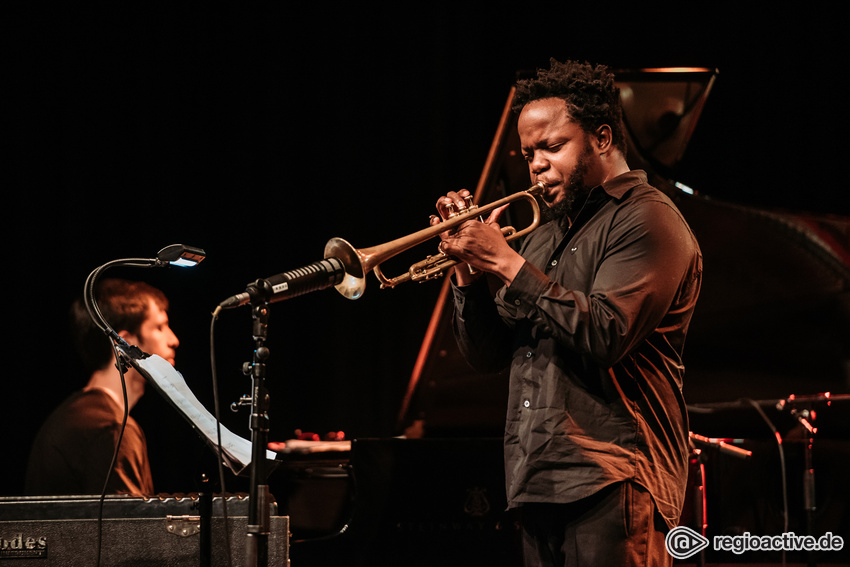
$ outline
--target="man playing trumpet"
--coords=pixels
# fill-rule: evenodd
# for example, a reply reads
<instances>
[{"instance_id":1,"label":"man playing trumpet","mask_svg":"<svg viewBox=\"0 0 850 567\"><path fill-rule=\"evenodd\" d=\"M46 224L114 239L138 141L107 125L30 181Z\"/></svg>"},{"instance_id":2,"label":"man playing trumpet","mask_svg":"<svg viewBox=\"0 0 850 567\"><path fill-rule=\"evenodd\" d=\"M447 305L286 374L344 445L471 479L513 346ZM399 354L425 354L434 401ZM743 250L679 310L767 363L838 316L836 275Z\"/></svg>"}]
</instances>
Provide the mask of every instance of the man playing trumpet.
<instances>
[{"instance_id":1,"label":"man playing trumpet","mask_svg":"<svg viewBox=\"0 0 850 567\"><path fill-rule=\"evenodd\" d=\"M463 262L454 267L454 327L460 349L473 368L488 373L510 366L511 374L505 437L506 490L509 508L519 508L526 565L653 565L673 563L663 544L666 532L677 524L683 505L687 475L688 425L683 394L683 345L701 285L702 259L698 243L679 211L667 196L648 184L645 172L628 168L618 89L606 67L552 60L551 68L517 84L514 106L521 145L533 183L542 182L547 222L527 237L518 253L507 243L497 223L501 209L493 210L486 222L471 221L441 235L441 251ZM468 191L439 198L434 226L449 216L449 204L463 211ZM493 299L481 273L495 274L504 285Z\"/></svg>"}]
</instances>

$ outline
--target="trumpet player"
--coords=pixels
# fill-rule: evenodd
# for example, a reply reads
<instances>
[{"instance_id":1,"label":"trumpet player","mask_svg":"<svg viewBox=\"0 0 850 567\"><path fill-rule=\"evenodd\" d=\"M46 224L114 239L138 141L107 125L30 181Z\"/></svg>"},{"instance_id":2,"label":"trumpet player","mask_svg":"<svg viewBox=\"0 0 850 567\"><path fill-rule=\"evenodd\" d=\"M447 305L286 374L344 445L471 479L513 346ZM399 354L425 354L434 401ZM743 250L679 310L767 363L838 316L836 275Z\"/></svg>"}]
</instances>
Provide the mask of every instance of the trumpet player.
<instances>
[{"instance_id":1,"label":"trumpet player","mask_svg":"<svg viewBox=\"0 0 850 567\"><path fill-rule=\"evenodd\" d=\"M517 83L514 103L519 137L532 183L542 182L546 223L529 235L517 253L506 241L498 226L501 209L494 210L484 222L470 221L441 234L440 250L462 262L453 268L454 326L459 347L470 364L483 373L510 367L510 388L504 442L508 507L518 509L526 566L671 565L664 543L665 534L677 524L683 505L687 475L688 425L683 393L683 346L701 284L702 258L698 243L685 220L669 197L647 183L646 173L627 166L619 93L612 74L603 66L551 60L551 67ZM463 211L465 191L440 197L432 226L448 218L450 204ZM493 298L482 276L491 273L504 285Z\"/></svg>"}]
</instances>

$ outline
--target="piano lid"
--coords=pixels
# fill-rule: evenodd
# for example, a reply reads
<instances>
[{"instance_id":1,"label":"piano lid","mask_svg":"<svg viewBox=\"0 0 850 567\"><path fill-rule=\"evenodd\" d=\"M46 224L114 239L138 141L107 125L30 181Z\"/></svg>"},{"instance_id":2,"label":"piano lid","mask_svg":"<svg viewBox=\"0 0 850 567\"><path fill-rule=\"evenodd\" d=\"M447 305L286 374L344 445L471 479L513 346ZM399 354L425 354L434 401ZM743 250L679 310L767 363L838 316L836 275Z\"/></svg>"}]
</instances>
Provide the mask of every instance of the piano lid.
<instances>
[{"instance_id":1,"label":"piano lid","mask_svg":"<svg viewBox=\"0 0 850 567\"><path fill-rule=\"evenodd\" d=\"M623 119L629 145L628 159L631 167L654 171L664 174L672 172L682 159L718 74L717 70L706 68L649 68L645 69L615 71L615 82L620 89L620 97L623 108Z\"/></svg>"},{"instance_id":2,"label":"piano lid","mask_svg":"<svg viewBox=\"0 0 850 567\"><path fill-rule=\"evenodd\" d=\"M653 184L673 198L696 234L703 252L705 273L702 292L689 333L685 356L687 368L685 394L689 403L735 400L743 397L780 399L790 395L824 391L845 392L850 388L850 219L764 210L713 200L675 182L675 173L718 74L715 69L702 68L616 70L615 74L623 103L630 167L646 170ZM411 436L499 436L503 433L507 396L507 371L484 376L471 370L457 349L451 327L452 307L448 280L444 280L399 412L398 428ZM510 91L474 196L477 203L487 203L528 186L530 182L510 108L514 90ZM524 211L511 206L507 213L521 217ZM509 223L523 225L524 218L509 218Z\"/></svg>"}]
</instances>

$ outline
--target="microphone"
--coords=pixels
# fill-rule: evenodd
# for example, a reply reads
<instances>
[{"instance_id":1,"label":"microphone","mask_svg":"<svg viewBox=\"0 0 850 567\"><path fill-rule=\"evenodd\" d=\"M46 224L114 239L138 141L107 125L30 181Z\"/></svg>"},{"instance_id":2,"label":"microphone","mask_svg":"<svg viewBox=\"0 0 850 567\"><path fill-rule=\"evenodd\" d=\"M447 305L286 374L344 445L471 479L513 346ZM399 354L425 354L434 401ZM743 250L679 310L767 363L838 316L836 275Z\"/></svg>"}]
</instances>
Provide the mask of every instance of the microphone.
<instances>
[{"instance_id":1,"label":"microphone","mask_svg":"<svg viewBox=\"0 0 850 567\"><path fill-rule=\"evenodd\" d=\"M727 440L715 438L710 438L690 432L688 433L691 440L702 443L706 445L718 448L722 453L739 458L748 459L752 456L752 451L737 447L728 443Z\"/></svg>"},{"instance_id":2,"label":"microphone","mask_svg":"<svg viewBox=\"0 0 850 567\"><path fill-rule=\"evenodd\" d=\"M217 310L235 308L246 304L256 297L265 295L268 302L276 302L324 289L338 284L342 281L345 274L343 263L335 257L330 257L306 266L257 281L248 285L245 292L232 296L220 303Z\"/></svg>"}]
</instances>

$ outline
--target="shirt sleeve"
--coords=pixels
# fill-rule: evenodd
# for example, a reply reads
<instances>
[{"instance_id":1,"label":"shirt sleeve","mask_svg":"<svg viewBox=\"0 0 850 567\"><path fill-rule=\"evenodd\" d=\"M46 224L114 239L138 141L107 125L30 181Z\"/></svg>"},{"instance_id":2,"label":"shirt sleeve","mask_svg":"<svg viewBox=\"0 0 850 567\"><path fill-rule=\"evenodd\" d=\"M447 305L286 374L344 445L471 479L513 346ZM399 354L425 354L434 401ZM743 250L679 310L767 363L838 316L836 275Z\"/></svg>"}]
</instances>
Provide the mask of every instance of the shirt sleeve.
<instances>
[{"instance_id":1,"label":"shirt sleeve","mask_svg":"<svg viewBox=\"0 0 850 567\"><path fill-rule=\"evenodd\" d=\"M138 424L134 421L128 421L121 444L116 464L110 479L110 492L135 496L148 496L153 495L154 491L148 456L145 436Z\"/></svg>"},{"instance_id":2,"label":"shirt sleeve","mask_svg":"<svg viewBox=\"0 0 850 567\"><path fill-rule=\"evenodd\" d=\"M522 310L532 323L539 326L560 344L580 354L590 356L602 367L611 367L658 327L681 293L694 266L697 253L692 235L679 214L662 200L646 200L617 215L602 241L578 243L594 251L584 251L588 265L583 268L592 274L587 292L551 277L527 261L509 287L503 289L501 295L503 303Z\"/></svg>"},{"instance_id":3,"label":"shirt sleeve","mask_svg":"<svg viewBox=\"0 0 850 567\"><path fill-rule=\"evenodd\" d=\"M491 294L485 276L470 284L462 287L452 283L455 307L453 322L453 328L459 349L472 368L480 372L497 372L508 366L511 361L513 336L512 329L512 319L508 313L498 307Z\"/></svg>"}]
</instances>

